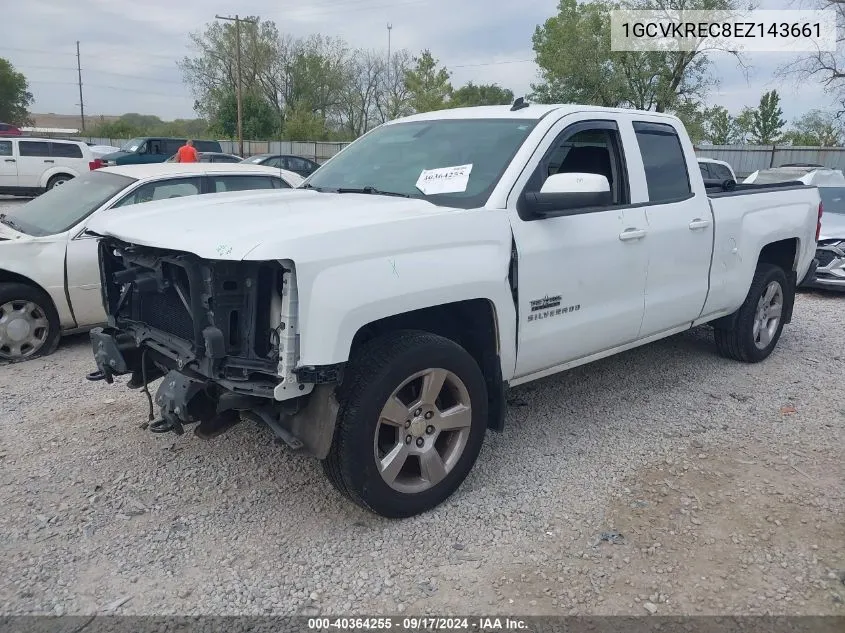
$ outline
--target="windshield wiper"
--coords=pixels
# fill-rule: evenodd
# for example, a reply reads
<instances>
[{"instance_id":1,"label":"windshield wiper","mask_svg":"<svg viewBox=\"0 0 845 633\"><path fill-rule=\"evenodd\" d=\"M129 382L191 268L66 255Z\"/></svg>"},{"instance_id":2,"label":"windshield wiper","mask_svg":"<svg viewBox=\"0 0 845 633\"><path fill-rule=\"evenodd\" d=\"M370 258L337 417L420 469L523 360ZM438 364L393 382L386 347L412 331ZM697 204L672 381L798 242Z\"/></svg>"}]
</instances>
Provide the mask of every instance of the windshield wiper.
<instances>
[{"instance_id":1,"label":"windshield wiper","mask_svg":"<svg viewBox=\"0 0 845 633\"><path fill-rule=\"evenodd\" d=\"M360 188L338 188L335 192L340 194L349 193L354 193L376 195L392 196L396 197L411 198L411 195L398 192L383 191L371 186L367 186Z\"/></svg>"},{"instance_id":2,"label":"windshield wiper","mask_svg":"<svg viewBox=\"0 0 845 633\"><path fill-rule=\"evenodd\" d=\"M301 189L305 189L314 190L319 192L323 192L324 190L309 183L307 183L296 188Z\"/></svg>"}]
</instances>

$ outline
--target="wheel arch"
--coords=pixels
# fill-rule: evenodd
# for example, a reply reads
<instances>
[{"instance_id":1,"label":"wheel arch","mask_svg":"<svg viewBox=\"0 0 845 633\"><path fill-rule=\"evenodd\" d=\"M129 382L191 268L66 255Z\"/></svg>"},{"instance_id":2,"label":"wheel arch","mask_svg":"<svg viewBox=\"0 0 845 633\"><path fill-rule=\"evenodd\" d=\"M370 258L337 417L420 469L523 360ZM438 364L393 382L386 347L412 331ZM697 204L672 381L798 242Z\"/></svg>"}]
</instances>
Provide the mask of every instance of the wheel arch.
<instances>
[{"instance_id":1,"label":"wheel arch","mask_svg":"<svg viewBox=\"0 0 845 633\"><path fill-rule=\"evenodd\" d=\"M350 349L350 359L356 350L368 342L391 331L402 330L418 330L441 336L460 345L475 359L482 371L487 385L489 413L488 427L501 432L504 422L505 398L506 385L503 380L500 351L499 321L495 304L490 299L477 298L432 306L392 315L367 323L358 329L353 338Z\"/></svg>"},{"instance_id":2,"label":"wheel arch","mask_svg":"<svg viewBox=\"0 0 845 633\"><path fill-rule=\"evenodd\" d=\"M798 238L789 238L772 242L764 245L758 257L758 263L768 263L780 267L786 275L790 288L786 289L783 320L785 324L790 324L793 312L795 293L797 283L797 269L800 252L800 243Z\"/></svg>"},{"instance_id":3,"label":"wheel arch","mask_svg":"<svg viewBox=\"0 0 845 633\"><path fill-rule=\"evenodd\" d=\"M69 327L71 328L75 327L75 321L72 320L72 314L66 313L65 306L57 304L56 298L51 293L48 289L26 276L6 269L0 268L0 285L10 283L16 283L29 286L38 290L48 297L51 303L51 307L55 310L58 316L61 327L65 328ZM71 321L65 322L66 317L71 319Z\"/></svg>"}]
</instances>

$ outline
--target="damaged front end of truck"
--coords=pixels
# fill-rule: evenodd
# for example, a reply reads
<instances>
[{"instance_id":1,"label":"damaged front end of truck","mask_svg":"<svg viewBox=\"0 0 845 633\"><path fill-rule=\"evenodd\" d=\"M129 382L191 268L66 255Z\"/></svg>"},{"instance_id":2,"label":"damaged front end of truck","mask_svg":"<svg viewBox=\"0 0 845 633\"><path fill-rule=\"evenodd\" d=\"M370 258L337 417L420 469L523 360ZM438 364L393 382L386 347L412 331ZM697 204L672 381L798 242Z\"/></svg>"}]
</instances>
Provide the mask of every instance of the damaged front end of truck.
<instances>
[{"instance_id":1,"label":"damaged front end of truck","mask_svg":"<svg viewBox=\"0 0 845 633\"><path fill-rule=\"evenodd\" d=\"M220 434L244 418L263 422L291 447L323 459L331 444L337 407L334 391L343 367L297 367L299 334L297 287L294 263L288 260L256 262L203 259L190 253L135 245L112 238L102 238L99 247L102 292L109 325L92 330L91 339L97 370L87 378L112 383L115 376L132 375L127 386L144 391L150 406L150 431L182 434L186 425L196 424L195 434L206 439ZM154 398L147 387L158 378L163 378ZM153 399L160 411L157 420L153 413Z\"/></svg>"}]
</instances>

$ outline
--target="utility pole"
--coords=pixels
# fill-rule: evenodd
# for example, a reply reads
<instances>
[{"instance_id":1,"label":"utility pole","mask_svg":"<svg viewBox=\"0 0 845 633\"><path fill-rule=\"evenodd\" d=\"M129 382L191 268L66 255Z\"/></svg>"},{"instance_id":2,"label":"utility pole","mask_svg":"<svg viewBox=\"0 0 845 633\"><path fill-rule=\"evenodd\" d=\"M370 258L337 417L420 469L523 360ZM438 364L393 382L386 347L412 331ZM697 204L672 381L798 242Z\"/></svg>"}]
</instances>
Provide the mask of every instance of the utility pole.
<instances>
[{"instance_id":1,"label":"utility pole","mask_svg":"<svg viewBox=\"0 0 845 633\"><path fill-rule=\"evenodd\" d=\"M388 37L387 69L387 88L388 92L387 97L387 107L388 121L390 117L390 96L392 91L391 78L391 32L393 27L391 23L387 23Z\"/></svg>"},{"instance_id":2,"label":"utility pole","mask_svg":"<svg viewBox=\"0 0 845 633\"><path fill-rule=\"evenodd\" d=\"M81 68L80 46L80 42L76 41L78 79L80 115L81 119L81 131L85 131L85 122L84 107L82 83Z\"/></svg>"},{"instance_id":3,"label":"utility pole","mask_svg":"<svg viewBox=\"0 0 845 633\"><path fill-rule=\"evenodd\" d=\"M255 23L255 20L241 19L237 13L234 17L230 17L215 15L216 19L228 21L232 21L235 23L236 37L236 62L237 86L236 90L237 112L237 128L240 156L244 155L242 116L242 81L241 58L241 47L240 26L241 22Z\"/></svg>"}]
</instances>

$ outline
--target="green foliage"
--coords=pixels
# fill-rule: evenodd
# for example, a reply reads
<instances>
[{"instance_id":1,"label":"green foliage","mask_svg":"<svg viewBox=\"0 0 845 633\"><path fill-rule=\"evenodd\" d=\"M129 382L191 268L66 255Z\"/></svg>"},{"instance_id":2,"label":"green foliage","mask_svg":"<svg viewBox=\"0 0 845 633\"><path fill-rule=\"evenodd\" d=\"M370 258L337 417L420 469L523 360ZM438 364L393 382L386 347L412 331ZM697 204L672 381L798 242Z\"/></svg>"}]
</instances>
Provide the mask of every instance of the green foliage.
<instances>
[{"instance_id":1,"label":"green foliage","mask_svg":"<svg viewBox=\"0 0 845 633\"><path fill-rule=\"evenodd\" d=\"M782 139L783 128L786 124L785 120L781 118L783 113L780 103L780 98L776 90L763 93L758 108L752 112L751 139L751 143L767 145L779 143Z\"/></svg>"},{"instance_id":2,"label":"green foliage","mask_svg":"<svg viewBox=\"0 0 845 633\"><path fill-rule=\"evenodd\" d=\"M309 140L314 141L329 140L325 124L321 116L312 111L311 107L306 103L299 103L290 108L287 114L283 134L284 140L297 141L304 141Z\"/></svg>"},{"instance_id":3,"label":"green foliage","mask_svg":"<svg viewBox=\"0 0 845 633\"><path fill-rule=\"evenodd\" d=\"M690 107L686 103L701 101L714 81L710 74L710 62L704 51L628 52L611 50L610 33L610 11L622 5L606 0L594 0L579 3L575 0L560 0L557 14L535 29L533 40L536 62L540 68L541 82L532 86L534 100L545 103L579 103L613 107L630 107L661 112ZM631 9L651 9L655 8L695 10L729 8L732 0L631 0L624 5Z\"/></svg>"},{"instance_id":4,"label":"green foliage","mask_svg":"<svg viewBox=\"0 0 845 633\"><path fill-rule=\"evenodd\" d=\"M433 57L430 51L426 48L420 56L414 58L414 67L405 72L405 85L409 94L409 103L415 112L427 112L443 109L447 106L446 101L452 93L453 89L449 80L449 71L444 67L438 68L439 61Z\"/></svg>"},{"instance_id":5,"label":"green foliage","mask_svg":"<svg viewBox=\"0 0 845 633\"><path fill-rule=\"evenodd\" d=\"M274 138L278 136L280 122L278 114L269 103L258 95L248 93L243 95L242 102L243 139L256 140ZM211 129L224 138L237 139L237 96L232 93L223 98L217 109L216 117L212 123Z\"/></svg>"},{"instance_id":6,"label":"green foliage","mask_svg":"<svg viewBox=\"0 0 845 633\"><path fill-rule=\"evenodd\" d=\"M35 99L29 89L26 77L21 73L17 72L12 64L7 60L0 57L0 121L18 126L23 126L31 123L29 108Z\"/></svg>"},{"instance_id":7,"label":"green foliage","mask_svg":"<svg viewBox=\"0 0 845 633\"><path fill-rule=\"evenodd\" d=\"M123 115L114 121L97 120L89 120L86 134L92 137L115 139L127 139L139 136L163 136L189 138L215 138L215 133L209 129L207 122L201 119L179 119L167 122L163 121L158 116L128 113Z\"/></svg>"},{"instance_id":8,"label":"green foliage","mask_svg":"<svg viewBox=\"0 0 845 633\"><path fill-rule=\"evenodd\" d=\"M735 118L730 115L726 108L719 106L715 106L710 111L709 119L707 125L707 138L712 144L717 145L733 144L741 141L742 133Z\"/></svg>"},{"instance_id":9,"label":"green foliage","mask_svg":"<svg viewBox=\"0 0 845 633\"><path fill-rule=\"evenodd\" d=\"M507 105L513 102L514 96L512 91L501 87L497 84L481 84L477 85L470 81L465 85L453 91L450 99L447 105L451 108L488 105Z\"/></svg>"},{"instance_id":10,"label":"green foliage","mask_svg":"<svg viewBox=\"0 0 845 633\"><path fill-rule=\"evenodd\" d=\"M793 145L804 146L817 146L824 147L841 146L845 132L843 125L834 113L818 110L812 110L793 122L792 129L786 132L784 139Z\"/></svg>"}]
</instances>

